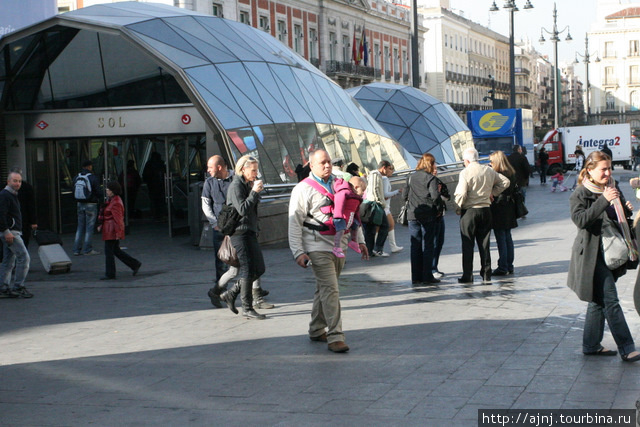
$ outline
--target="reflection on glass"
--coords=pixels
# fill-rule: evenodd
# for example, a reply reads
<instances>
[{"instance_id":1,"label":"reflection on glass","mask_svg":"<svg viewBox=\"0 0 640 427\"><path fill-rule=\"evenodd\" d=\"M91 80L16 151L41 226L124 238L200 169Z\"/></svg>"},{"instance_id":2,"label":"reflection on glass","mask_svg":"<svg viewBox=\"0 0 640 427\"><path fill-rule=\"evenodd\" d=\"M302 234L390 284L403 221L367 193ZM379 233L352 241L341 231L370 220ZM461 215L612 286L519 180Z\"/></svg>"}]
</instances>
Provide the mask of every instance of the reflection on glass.
<instances>
[{"instance_id":1,"label":"reflection on glass","mask_svg":"<svg viewBox=\"0 0 640 427\"><path fill-rule=\"evenodd\" d=\"M340 157L341 157L346 165L352 161L351 151L351 147L353 146L353 138L351 133L351 129L346 127L340 126L335 126L337 132L337 136L341 153Z\"/></svg>"}]
</instances>

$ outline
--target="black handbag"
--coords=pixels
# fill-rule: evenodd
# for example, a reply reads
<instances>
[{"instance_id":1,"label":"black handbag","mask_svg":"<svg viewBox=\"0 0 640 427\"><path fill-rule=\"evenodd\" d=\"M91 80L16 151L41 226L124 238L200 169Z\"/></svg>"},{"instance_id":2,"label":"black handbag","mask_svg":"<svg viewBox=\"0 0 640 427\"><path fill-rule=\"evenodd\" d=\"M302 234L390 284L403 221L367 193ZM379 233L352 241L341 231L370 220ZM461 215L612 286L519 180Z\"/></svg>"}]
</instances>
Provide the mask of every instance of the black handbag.
<instances>
[{"instance_id":1,"label":"black handbag","mask_svg":"<svg viewBox=\"0 0 640 427\"><path fill-rule=\"evenodd\" d=\"M520 189L521 188L516 188L512 196L515 203L516 217L519 219L524 217L528 214L528 210L524 202L524 197Z\"/></svg>"},{"instance_id":2,"label":"black handbag","mask_svg":"<svg viewBox=\"0 0 640 427\"><path fill-rule=\"evenodd\" d=\"M224 204L217 218L219 231L223 234L228 236L233 235L241 220L241 216L236 209L232 205Z\"/></svg>"}]
</instances>

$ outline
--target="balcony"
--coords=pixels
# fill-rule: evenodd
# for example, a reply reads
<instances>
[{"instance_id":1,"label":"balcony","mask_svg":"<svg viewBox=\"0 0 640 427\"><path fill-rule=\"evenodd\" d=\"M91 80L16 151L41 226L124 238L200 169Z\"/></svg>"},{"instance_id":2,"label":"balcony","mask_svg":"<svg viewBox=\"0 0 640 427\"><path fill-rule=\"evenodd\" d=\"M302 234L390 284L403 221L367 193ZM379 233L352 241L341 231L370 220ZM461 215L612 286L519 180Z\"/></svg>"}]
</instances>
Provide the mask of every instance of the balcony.
<instances>
[{"instance_id":1,"label":"balcony","mask_svg":"<svg viewBox=\"0 0 640 427\"><path fill-rule=\"evenodd\" d=\"M394 74L394 78L395 82L399 82L400 80L400 74L399 72L395 72Z\"/></svg>"},{"instance_id":2,"label":"balcony","mask_svg":"<svg viewBox=\"0 0 640 427\"><path fill-rule=\"evenodd\" d=\"M517 93L530 93L530 88L527 86L516 86L515 89Z\"/></svg>"},{"instance_id":3,"label":"balcony","mask_svg":"<svg viewBox=\"0 0 640 427\"><path fill-rule=\"evenodd\" d=\"M375 68L374 71L374 78L376 79L380 79L382 74L381 75L381 70L379 68Z\"/></svg>"},{"instance_id":4,"label":"balcony","mask_svg":"<svg viewBox=\"0 0 640 427\"><path fill-rule=\"evenodd\" d=\"M390 81L391 79L391 72L388 70L386 70L385 73L385 79L386 81Z\"/></svg>"},{"instance_id":5,"label":"balcony","mask_svg":"<svg viewBox=\"0 0 640 427\"><path fill-rule=\"evenodd\" d=\"M632 85L636 86L640 85L640 78L634 77L632 77L628 83L628 85Z\"/></svg>"},{"instance_id":6,"label":"balcony","mask_svg":"<svg viewBox=\"0 0 640 427\"><path fill-rule=\"evenodd\" d=\"M374 67L360 66L351 62L335 61L326 61L326 72L327 76L333 76L338 75L344 77L352 77L361 78L365 80L373 80L374 76Z\"/></svg>"},{"instance_id":7,"label":"balcony","mask_svg":"<svg viewBox=\"0 0 640 427\"><path fill-rule=\"evenodd\" d=\"M618 79L615 77L606 77L603 83L603 86L617 86L618 84Z\"/></svg>"},{"instance_id":8,"label":"balcony","mask_svg":"<svg viewBox=\"0 0 640 427\"><path fill-rule=\"evenodd\" d=\"M514 70L515 74L521 74L530 75L530 70L526 68L521 68L515 67Z\"/></svg>"},{"instance_id":9,"label":"balcony","mask_svg":"<svg viewBox=\"0 0 640 427\"><path fill-rule=\"evenodd\" d=\"M406 84L409 82L409 75L405 73L404 75L403 73L403 83Z\"/></svg>"}]
</instances>

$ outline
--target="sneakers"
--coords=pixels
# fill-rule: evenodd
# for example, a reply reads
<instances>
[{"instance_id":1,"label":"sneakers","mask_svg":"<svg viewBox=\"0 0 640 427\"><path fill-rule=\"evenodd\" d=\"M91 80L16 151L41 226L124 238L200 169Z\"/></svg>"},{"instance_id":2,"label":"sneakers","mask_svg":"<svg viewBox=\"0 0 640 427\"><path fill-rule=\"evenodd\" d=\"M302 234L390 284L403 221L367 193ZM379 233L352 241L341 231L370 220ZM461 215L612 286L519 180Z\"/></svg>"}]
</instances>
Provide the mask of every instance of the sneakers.
<instances>
[{"instance_id":1,"label":"sneakers","mask_svg":"<svg viewBox=\"0 0 640 427\"><path fill-rule=\"evenodd\" d=\"M401 252L404 248L405 247L397 246L391 246L391 252L394 253Z\"/></svg>"},{"instance_id":2,"label":"sneakers","mask_svg":"<svg viewBox=\"0 0 640 427\"><path fill-rule=\"evenodd\" d=\"M345 258L345 255L341 248L339 247L334 246L332 250L332 252L336 257L341 258Z\"/></svg>"},{"instance_id":3,"label":"sneakers","mask_svg":"<svg viewBox=\"0 0 640 427\"><path fill-rule=\"evenodd\" d=\"M0 290L0 298L18 298L19 295L13 291L7 286L3 286Z\"/></svg>"},{"instance_id":4,"label":"sneakers","mask_svg":"<svg viewBox=\"0 0 640 427\"><path fill-rule=\"evenodd\" d=\"M91 251L84 254L85 255L99 255L100 253L100 252L95 250L91 250Z\"/></svg>"},{"instance_id":5,"label":"sneakers","mask_svg":"<svg viewBox=\"0 0 640 427\"><path fill-rule=\"evenodd\" d=\"M372 255L374 256L383 257L387 257L391 256L389 254L382 251L374 251L376 250L372 251Z\"/></svg>"},{"instance_id":6,"label":"sneakers","mask_svg":"<svg viewBox=\"0 0 640 427\"><path fill-rule=\"evenodd\" d=\"M432 273L434 277L434 278L438 279L442 278L445 274L437 270Z\"/></svg>"},{"instance_id":7,"label":"sneakers","mask_svg":"<svg viewBox=\"0 0 640 427\"><path fill-rule=\"evenodd\" d=\"M24 286L11 290L13 291L10 291L18 297L25 298L32 298L34 295L27 290Z\"/></svg>"},{"instance_id":8,"label":"sneakers","mask_svg":"<svg viewBox=\"0 0 640 427\"><path fill-rule=\"evenodd\" d=\"M352 249L354 251L359 254L361 253L358 242L351 240L350 240L348 244L348 247Z\"/></svg>"}]
</instances>

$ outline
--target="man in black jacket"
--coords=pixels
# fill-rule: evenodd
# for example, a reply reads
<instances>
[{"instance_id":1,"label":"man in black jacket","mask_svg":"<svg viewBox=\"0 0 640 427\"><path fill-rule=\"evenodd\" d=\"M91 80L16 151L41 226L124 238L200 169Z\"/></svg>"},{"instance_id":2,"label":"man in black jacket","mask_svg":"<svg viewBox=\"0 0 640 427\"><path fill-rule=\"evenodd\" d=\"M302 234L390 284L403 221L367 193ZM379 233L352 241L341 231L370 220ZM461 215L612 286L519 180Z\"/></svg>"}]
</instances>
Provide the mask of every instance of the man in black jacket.
<instances>
[{"instance_id":1,"label":"man in black jacket","mask_svg":"<svg viewBox=\"0 0 640 427\"><path fill-rule=\"evenodd\" d=\"M22 216L17 195L22 183L22 175L14 171L8 174L7 185L0 193L0 238L3 248L3 260L0 266L0 276L2 283L0 290L0 298L14 298L18 297L29 298L34 297L24 286L25 279L29 271L30 257L27 249L22 239ZM14 263L16 272L12 289L10 285Z\"/></svg>"},{"instance_id":2,"label":"man in black jacket","mask_svg":"<svg viewBox=\"0 0 640 427\"><path fill-rule=\"evenodd\" d=\"M512 153L508 156L508 160L515 170L516 174L516 182L521 191L524 199L526 196L526 189L528 186L529 181L529 177L531 173L530 165L527 159L522 153L522 147L519 145L514 145Z\"/></svg>"}]
</instances>

